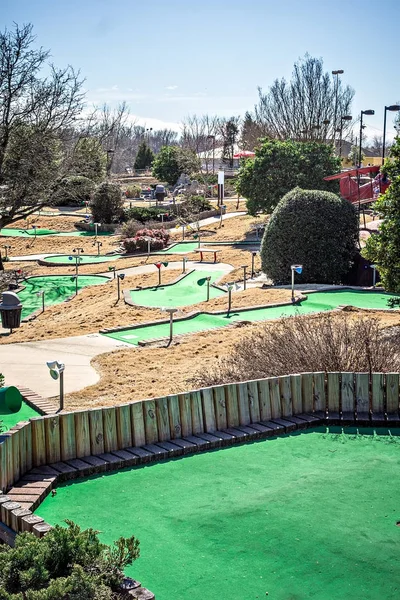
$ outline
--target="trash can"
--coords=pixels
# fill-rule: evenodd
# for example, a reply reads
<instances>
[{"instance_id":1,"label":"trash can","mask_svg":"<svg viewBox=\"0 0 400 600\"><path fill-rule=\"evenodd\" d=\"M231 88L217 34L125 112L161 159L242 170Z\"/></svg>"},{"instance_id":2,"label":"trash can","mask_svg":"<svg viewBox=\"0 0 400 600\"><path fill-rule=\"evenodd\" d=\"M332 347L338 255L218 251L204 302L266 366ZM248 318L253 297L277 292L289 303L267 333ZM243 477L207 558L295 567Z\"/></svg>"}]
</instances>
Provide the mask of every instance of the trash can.
<instances>
[{"instance_id":1,"label":"trash can","mask_svg":"<svg viewBox=\"0 0 400 600\"><path fill-rule=\"evenodd\" d=\"M4 328L8 328L11 330L19 327L21 321L22 305L19 298L17 294L11 291L4 291L2 295L0 306L0 312L2 327Z\"/></svg>"},{"instance_id":2,"label":"trash can","mask_svg":"<svg viewBox=\"0 0 400 600\"><path fill-rule=\"evenodd\" d=\"M21 409L22 403L22 396L20 392L17 387L11 386L7 386L9 387L0 388L0 411L3 415L5 410L10 413L17 413Z\"/></svg>"}]
</instances>

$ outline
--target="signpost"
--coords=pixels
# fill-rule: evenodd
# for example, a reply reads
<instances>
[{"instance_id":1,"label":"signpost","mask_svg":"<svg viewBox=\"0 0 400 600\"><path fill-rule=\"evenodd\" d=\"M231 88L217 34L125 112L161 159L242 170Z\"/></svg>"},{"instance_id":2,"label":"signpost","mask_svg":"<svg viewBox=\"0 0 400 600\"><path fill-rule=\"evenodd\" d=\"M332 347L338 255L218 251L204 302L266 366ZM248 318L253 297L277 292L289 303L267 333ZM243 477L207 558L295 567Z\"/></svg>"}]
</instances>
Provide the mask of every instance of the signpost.
<instances>
[{"instance_id":1,"label":"signpost","mask_svg":"<svg viewBox=\"0 0 400 600\"><path fill-rule=\"evenodd\" d=\"M294 302L295 298L294 293L294 285L295 273L301 274L302 273L303 265L291 265L291 275L292 275L291 279L291 283L292 295L291 293L292 298L292 302Z\"/></svg>"}]
</instances>

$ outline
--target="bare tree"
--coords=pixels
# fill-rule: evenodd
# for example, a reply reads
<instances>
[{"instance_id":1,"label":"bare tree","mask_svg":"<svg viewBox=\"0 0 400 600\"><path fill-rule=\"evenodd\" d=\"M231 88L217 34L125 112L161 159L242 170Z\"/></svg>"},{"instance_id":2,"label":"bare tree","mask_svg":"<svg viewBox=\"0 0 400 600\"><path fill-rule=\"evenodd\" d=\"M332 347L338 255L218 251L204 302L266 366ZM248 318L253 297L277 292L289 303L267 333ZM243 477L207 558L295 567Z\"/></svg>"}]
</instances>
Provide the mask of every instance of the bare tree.
<instances>
[{"instance_id":1,"label":"bare tree","mask_svg":"<svg viewBox=\"0 0 400 600\"><path fill-rule=\"evenodd\" d=\"M0 35L0 227L31 214L44 205L51 194L65 167L60 154L61 132L73 127L82 112L84 97L80 75L69 66L64 69L59 69L47 64L49 53L41 48L34 49L35 37L32 33L32 24L21 26L16 25L12 31L4 30ZM46 65L49 72L47 77L41 77L41 71Z\"/></svg>"},{"instance_id":2,"label":"bare tree","mask_svg":"<svg viewBox=\"0 0 400 600\"><path fill-rule=\"evenodd\" d=\"M182 132L181 141L182 147L192 150L197 154L201 154L201 169L207 173L213 169L213 156L215 160L215 149L222 145L222 141L220 127L220 118L216 116L211 116L206 114L200 116L194 115L186 117L182 122Z\"/></svg>"},{"instance_id":3,"label":"bare tree","mask_svg":"<svg viewBox=\"0 0 400 600\"><path fill-rule=\"evenodd\" d=\"M365 148L373 153L373 156L382 156L383 146L383 137L375 135L367 146L365 144ZM385 152L386 156L387 156L392 145L392 142L386 140L385 145Z\"/></svg>"},{"instance_id":4,"label":"bare tree","mask_svg":"<svg viewBox=\"0 0 400 600\"><path fill-rule=\"evenodd\" d=\"M263 128L257 121L251 113L247 111L245 114L242 124L240 138L240 145L243 150L248 150L253 151L259 143L259 140L265 136L265 132Z\"/></svg>"},{"instance_id":5,"label":"bare tree","mask_svg":"<svg viewBox=\"0 0 400 600\"><path fill-rule=\"evenodd\" d=\"M329 73L324 71L322 59L315 59L306 54L305 58L295 63L290 83L284 79L276 80L265 94L259 87L259 100L255 108L255 119L262 129L265 136L283 140L292 139L307 141L311 140L324 142L334 140L341 129L343 135L352 128L353 122L344 120L340 117L351 115L351 106L355 91L350 86L343 86L341 80L334 81Z\"/></svg>"}]
</instances>

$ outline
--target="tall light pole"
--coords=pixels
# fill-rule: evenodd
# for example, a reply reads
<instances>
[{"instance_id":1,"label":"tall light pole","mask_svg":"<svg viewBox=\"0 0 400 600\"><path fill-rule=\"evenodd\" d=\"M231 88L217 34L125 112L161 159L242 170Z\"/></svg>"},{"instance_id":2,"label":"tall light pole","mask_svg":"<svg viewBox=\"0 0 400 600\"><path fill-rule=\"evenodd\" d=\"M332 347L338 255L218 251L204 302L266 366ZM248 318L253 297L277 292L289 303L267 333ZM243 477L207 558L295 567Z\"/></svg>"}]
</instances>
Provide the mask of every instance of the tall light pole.
<instances>
[{"instance_id":1,"label":"tall light pole","mask_svg":"<svg viewBox=\"0 0 400 600\"><path fill-rule=\"evenodd\" d=\"M333 142L335 145L335 132L337 128L337 115L338 99L339 77L340 74L341 76L344 72L344 70L340 69L338 70L333 70L332 73L333 76L336 77L335 90L335 98L334 115L333 129L334 131Z\"/></svg>"},{"instance_id":2,"label":"tall light pole","mask_svg":"<svg viewBox=\"0 0 400 600\"><path fill-rule=\"evenodd\" d=\"M386 133L386 115L387 111L397 112L400 111L400 105L391 105L389 106L385 106L384 109L384 117L383 138L382 159L382 165L384 164L385 156Z\"/></svg>"},{"instance_id":3,"label":"tall light pole","mask_svg":"<svg viewBox=\"0 0 400 600\"><path fill-rule=\"evenodd\" d=\"M374 115L375 111L371 109L368 110L362 111L361 112L360 126L359 147L359 165L361 168L362 162L362 140L363 120L363 115Z\"/></svg>"},{"instance_id":4,"label":"tall light pole","mask_svg":"<svg viewBox=\"0 0 400 600\"><path fill-rule=\"evenodd\" d=\"M212 169L213 175L215 172L215 142L216 136L214 135L208 135L207 137L207 141L208 139L212 140Z\"/></svg>"},{"instance_id":5,"label":"tall light pole","mask_svg":"<svg viewBox=\"0 0 400 600\"><path fill-rule=\"evenodd\" d=\"M338 130L340 135L339 142L339 156L341 160L342 154L342 145L343 125L343 121L350 121L352 120L352 116L348 115L344 115L346 116L341 116L340 123L340 129Z\"/></svg>"}]
</instances>

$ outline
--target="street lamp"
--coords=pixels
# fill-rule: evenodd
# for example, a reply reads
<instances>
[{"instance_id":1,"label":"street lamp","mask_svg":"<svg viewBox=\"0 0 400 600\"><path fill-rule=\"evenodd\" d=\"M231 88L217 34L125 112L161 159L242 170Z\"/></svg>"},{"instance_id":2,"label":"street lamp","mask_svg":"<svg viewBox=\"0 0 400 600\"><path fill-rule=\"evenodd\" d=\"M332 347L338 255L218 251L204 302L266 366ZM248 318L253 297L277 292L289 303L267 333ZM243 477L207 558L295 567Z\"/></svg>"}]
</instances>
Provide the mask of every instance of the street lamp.
<instances>
[{"instance_id":1,"label":"street lamp","mask_svg":"<svg viewBox=\"0 0 400 600\"><path fill-rule=\"evenodd\" d=\"M362 140L363 120L363 115L374 115L375 111L371 109L365 111L361 111L360 128L359 149L359 164L360 168L362 164Z\"/></svg>"},{"instance_id":2,"label":"street lamp","mask_svg":"<svg viewBox=\"0 0 400 600\"><path fill-rule=\"evenodd\" d=\"M295 299L294 294L294 279L295 273L301 274L302 272L303 266L301 265L291 265L291 275L292 275L291 279L292 301L293 303Z\"/></svg>"},{"instance_id":3,"label":"street lamp","mask_svg":"<svg viewBox=\"0 0 400 600\"><path fill-rule=\"evenodd\" d=\"M65 364L61 363L57 361L51 361L46 363L48 368L50 372L50 376L55 380L59 379L60 383L60 406L59 410L62 411L64 408L64 376Z\"/></svg>"},{"instance_id":4,"label":"street lamp","mask_svg":"<svg viewBox=\"0 0 400 600\"><path fill-rule=\"evenodd\" d=\"M386 113L387 111L396 112L400 111L400 105L391 105L389 106L385 106L384 109L384 119L383 138L382 159L382 165L384 164L385 156L386 133Z\"/></svg>"},{"instance_id":5,"label":"street lamp","mask_svg":"<svg viewBox=\"0 0 400 600\"><path fill-rule=\"evenodd\" d=\"M113 279L117 278L116 277L116 267L114 266L109 266L108 269L108 271L113 272Z\"/></svg>"},{"instance_id":6,"label":"street lamp","mask_svg":"<svg viewBox=\"0 0 400 600\"><path fill-rule=\"evenodd\" d=\"M338 131L340 135L339 140L339 156L341 159L342 153L342 141L343 125L343 121L350 121L352 120L352 116L348 115L344 115L346 116L341 116L340 121L340 127Z\"/></svg>"},{"instance_id":7,"label":"street lamp","mask_svg":"<svg viewBox=\"0 0 400 600\"><path fill-rule=\"evenodd\" d=\"M97 241L98 231L98 227L102 226L101 225L101 223L94 222L96 223L94 223L95 231L95 241Z\"/></svg>"},{"instance_id":8,"label":"street lamp","mask_svg":"<svg viewBox=\"0 0 400 600\"><path fill-rule=\"evenodd\" d=\"M211 276L207 276L206 278L207 284L207 302L209 301L210 295L210 286Z\"/></svg>"},{"instance_id":9,"label":"street lamp","mask_svg":"<svg viewBox=\"0 0 400 600\"><path fill-rule=\"evenodd\" d=\"M100 247L102 246L102 242L98 241L96 241L93 244L93 245L97 245L97 255L100 256Z\"/></svg>"},{"instance_id":10,"label":"street lamp","mask_svg":"<svg viewBox=\"0 0 400 600\"><path fill-rule=\"evenodd\" d=\"M11 250L12 246L10 245L3 245L3 247L5 251L5 256L3 260L6 262L9 260L8 254L8 250Z\"/></svg>"},{"instance_id":11,"label":"street lamp","mask_svg":"<svg viewBox=\"0 0 400 600\"><path fill-rule=\"evenodd\" d=\"M335 92L335 96L334 117L334 121L333 125L334 131L334 137L333 141L335 145L335 131L337 127L337 115L338 97L339 79L339 75L343 75L344 71L343 69L339 69L337 70L333 70L332 73L333 76L336 77Z\"/></svg>"},{"instance_id":12,"label":"street lamp","mask_svg":"<svg viewBox=\"0 0 400 600\"><path fill-rule=\"evenodd\" d=\"M117 303L119 302L120 298L120 281L123 281L125 277L125 274L122 273L117 275L117 290L118 296Z\"/></svg>"}]
</instances>

